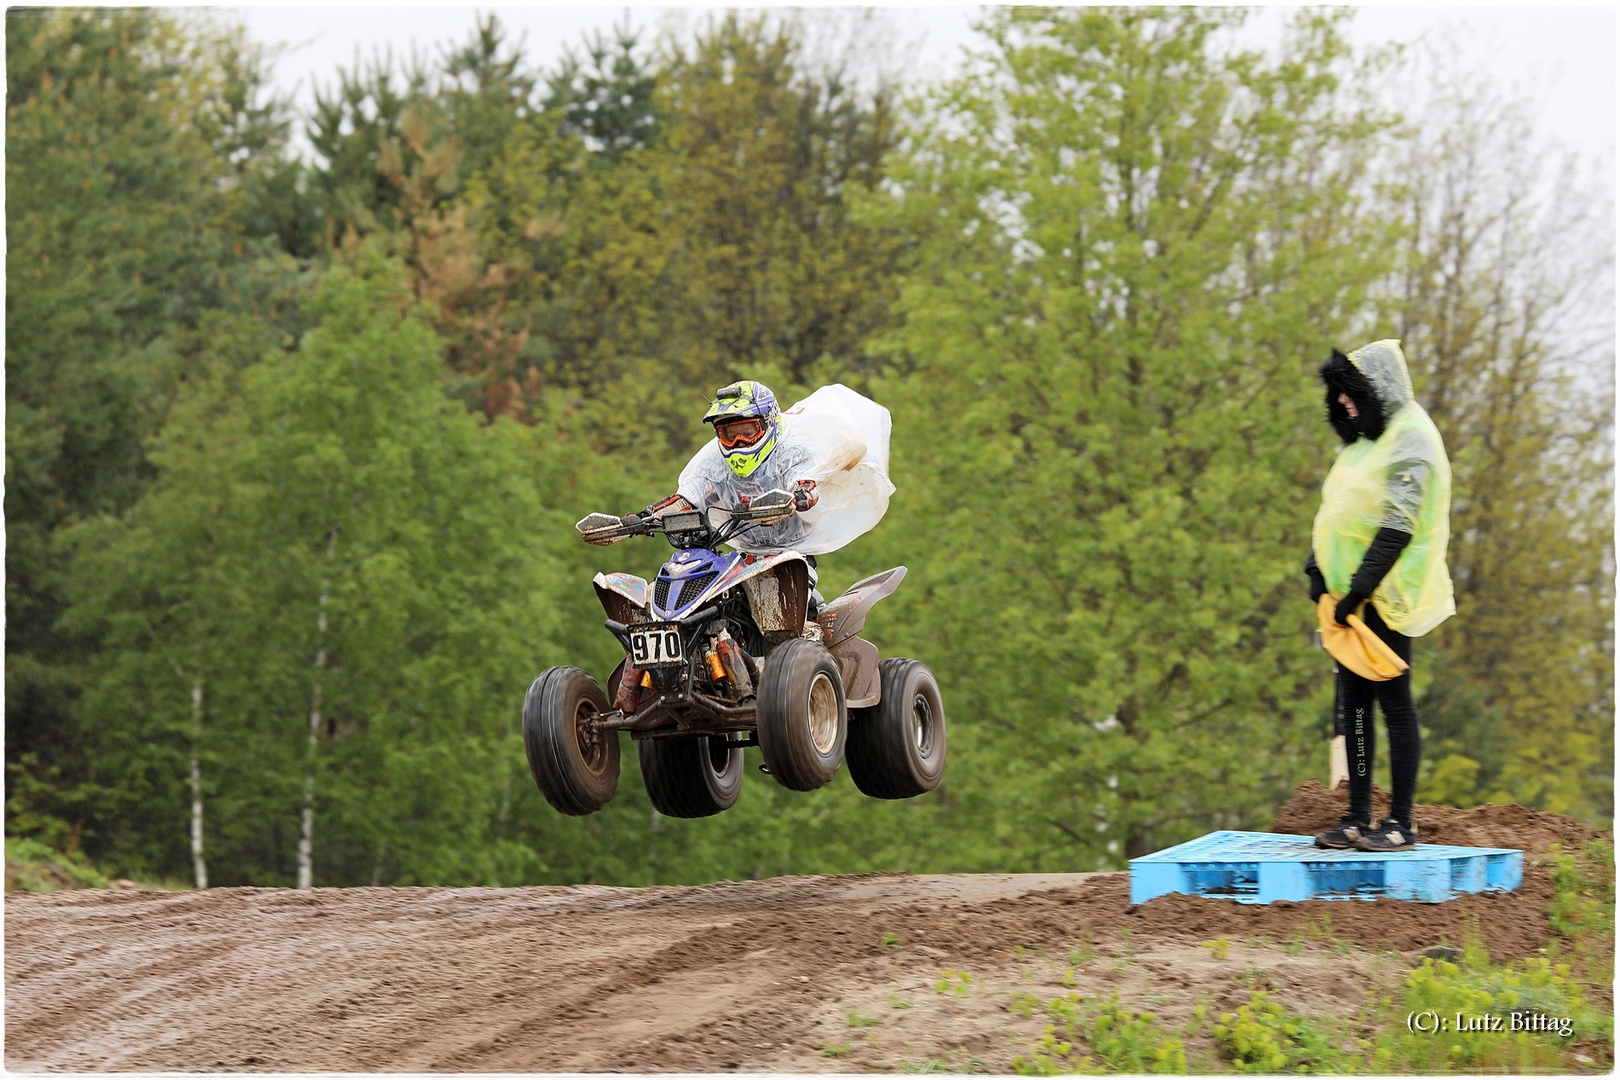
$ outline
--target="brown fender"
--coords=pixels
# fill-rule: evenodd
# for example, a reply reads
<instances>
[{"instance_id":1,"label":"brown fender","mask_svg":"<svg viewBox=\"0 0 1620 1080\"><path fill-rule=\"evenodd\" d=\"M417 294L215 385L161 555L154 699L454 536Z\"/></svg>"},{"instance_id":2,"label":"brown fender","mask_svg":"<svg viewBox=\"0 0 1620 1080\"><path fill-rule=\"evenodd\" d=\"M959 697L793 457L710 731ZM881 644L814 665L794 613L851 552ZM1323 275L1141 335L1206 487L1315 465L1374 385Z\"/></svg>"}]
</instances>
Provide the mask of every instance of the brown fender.
<instances>
[{"instance_id":1,"label":"brown fender","mask_svg":"<svg viewBox=\"0 0 1620 1080\"><path fill-rule=\"evenodd\" d=\"M840 642L857 634L862 630L871 607L878 601L894 592L907 573L906 566L899 566L864 579L854 584L843 594L823 607L818 618L826 646L836 654L836 647Z\"/></svg>"},{"instance_id":2,"label":"brown fender","mask_svg":"<svg viewBox=\"0 0 1620 1080\"><path fill-rule=\"evenodd\" d=\"M879 678L879 653L875 645L857 636L847 636L829 649L838 666L844 685L847 708L867 708L879 704L882 682Z\"/></svg>"}]
</instances>

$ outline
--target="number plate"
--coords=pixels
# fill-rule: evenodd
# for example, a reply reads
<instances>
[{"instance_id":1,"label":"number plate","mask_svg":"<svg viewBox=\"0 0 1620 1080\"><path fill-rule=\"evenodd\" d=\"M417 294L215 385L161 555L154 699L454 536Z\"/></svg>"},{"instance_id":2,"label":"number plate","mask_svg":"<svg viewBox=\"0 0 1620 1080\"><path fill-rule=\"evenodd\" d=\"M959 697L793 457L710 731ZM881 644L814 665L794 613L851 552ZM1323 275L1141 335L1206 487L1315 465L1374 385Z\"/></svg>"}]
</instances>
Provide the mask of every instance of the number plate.
<instances>
[{"instance_id":1,"label":"number plate","mask_svg":"<svg viewBox=\"0 0 1620 1080\"><path fill-rule=\"evenodd\" d=\"M680 665L685 663L678 625L671 623L633 625L629 630L632 663L640 669Z\"/></svg>"}]
</instances>

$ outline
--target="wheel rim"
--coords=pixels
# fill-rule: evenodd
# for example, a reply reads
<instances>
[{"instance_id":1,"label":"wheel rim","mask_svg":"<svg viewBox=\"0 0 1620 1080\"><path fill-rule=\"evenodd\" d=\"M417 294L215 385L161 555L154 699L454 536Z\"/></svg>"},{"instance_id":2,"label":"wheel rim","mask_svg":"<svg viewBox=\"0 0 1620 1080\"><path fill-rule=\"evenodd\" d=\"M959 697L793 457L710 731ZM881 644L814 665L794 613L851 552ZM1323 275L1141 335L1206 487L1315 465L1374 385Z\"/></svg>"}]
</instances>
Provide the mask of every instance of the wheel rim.
<instances>
[{"instance_id":1,"label":"wheel rim","mask_svg":"<svg viewBox=\"0 0 1620 1080\"><path fill-rule=\"evenodd\" d=\"M582 700L576 707L574 721L576 740L582 759L587 769L596 776L604 772L608 763L608 747L604 732L592 721L598 712L590 700Z\"/></svg>"},{"instance_id":2,"label":"wheel rim","mask_svg":"<svg viewBox=\"0 0 1620 1080\"><path fill-rule=\"evenodd\" d=\"M920 754L926 757L932 751L934 739L935 725L931 707L925 695L919 693L914 696L911 713L911 730L913 741Z\"/></svg>"},{"instance_id":3,"label":"wheel rim","mask_svg":"<svg viewBox=\"0 0 1620 1080\"><path fill-rule=\"evenodd\" d=\"M706 739L709 764L713 773L718 776L723 775L729 767L731 748L726 737L722 736L711 736Z\"/></svg>"},{"instance_id":4,"label":"wheel rim","mask_svg":"<svg viewBox=\"0 0 1620 1080\"><path fill-rule=\"evenodd\" d=\"M818 673L812 683L809 698L809 722L811 739L817 751L824 756L831 753L836 743L838 731L838 705L836 692L826 673Z\"/></svg>"}]
</instances>

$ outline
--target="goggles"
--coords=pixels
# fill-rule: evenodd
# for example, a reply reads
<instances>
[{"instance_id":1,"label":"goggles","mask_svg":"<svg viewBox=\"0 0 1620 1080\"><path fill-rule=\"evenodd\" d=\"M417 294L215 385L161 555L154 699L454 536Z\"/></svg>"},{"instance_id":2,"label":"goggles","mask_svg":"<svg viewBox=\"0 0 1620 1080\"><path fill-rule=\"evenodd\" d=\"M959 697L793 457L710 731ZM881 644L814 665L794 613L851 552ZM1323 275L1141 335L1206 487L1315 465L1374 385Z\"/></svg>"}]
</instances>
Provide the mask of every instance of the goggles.
<instances>
[{"instance_id":1,"label":"goggles","mask_svg":"<svg viewBox=\"0 0 1620 1080\"><path fill-rule=\"evenodd\" d=\"M741 446L748 446L762 438L766 430L765 422L759 418L732 418L715 423L715 433L721 447L728 450Z\"/></svg>"}]
</instances>

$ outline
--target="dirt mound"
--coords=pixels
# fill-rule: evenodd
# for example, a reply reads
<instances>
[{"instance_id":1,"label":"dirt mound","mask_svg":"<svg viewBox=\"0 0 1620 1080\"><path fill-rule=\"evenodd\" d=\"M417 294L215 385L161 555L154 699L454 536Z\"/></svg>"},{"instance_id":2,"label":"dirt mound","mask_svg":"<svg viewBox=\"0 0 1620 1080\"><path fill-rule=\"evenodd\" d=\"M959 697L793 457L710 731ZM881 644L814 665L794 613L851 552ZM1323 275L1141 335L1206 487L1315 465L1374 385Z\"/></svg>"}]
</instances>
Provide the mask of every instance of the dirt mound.
<instances>
[{"instance_id":1,"label":"dirt mound","mask_svg":"<svg viewBox=\"0 0 1620 1080\"><path fill-rule=\"evenodd\" d=\"M1413 807L1413 822L1423 843L1520 849L1530 856L1539 855L1555 842L1572 851L1597 838L1613 840L1610 834L1567 817L1514 804L1502 805L1488 804L1466 809L1418 804ZM1348 809L1348 786L1331 790L1312 778L1299 786L1292 797L1278 810L1271 825L1271 832L1299 835L1311 835L1333 826ZM1373 812L1376 819L1389 814L1390 793L1374 787Z\"/></svg>"}]
</instances>

